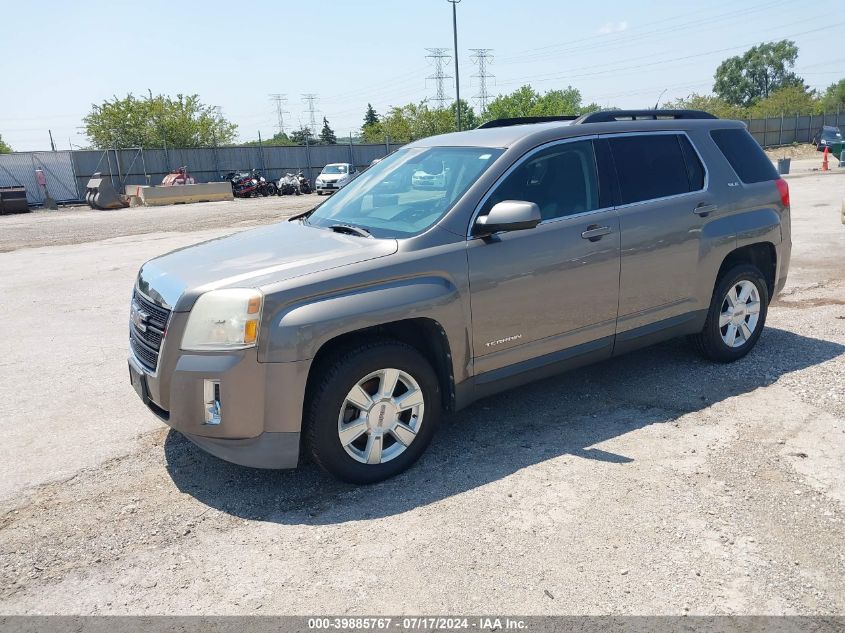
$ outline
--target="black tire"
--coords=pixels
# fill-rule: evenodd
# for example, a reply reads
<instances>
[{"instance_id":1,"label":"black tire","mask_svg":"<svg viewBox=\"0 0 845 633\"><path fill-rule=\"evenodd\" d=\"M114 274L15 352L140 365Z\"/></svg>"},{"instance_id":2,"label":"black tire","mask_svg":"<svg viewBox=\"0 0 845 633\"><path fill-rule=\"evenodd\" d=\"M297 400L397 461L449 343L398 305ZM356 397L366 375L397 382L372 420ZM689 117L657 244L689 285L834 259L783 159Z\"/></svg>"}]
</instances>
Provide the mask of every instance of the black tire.
<instances>
[{"instance_id":1,"label":"black tire","mask_svg":"<svg viewBox=\"0 0 845 633\"><path fill-rule=\"evenodd\" d=\"M761 271L751 264L740 264L727 271L716 285L711 301L704 327L702 331L690 337L692 344L702 355L711 360L726 363L736 361L750 352L759 338L765 325L769 300L768 287ZM738 347L731 347L723 340L719 320L723 305L730 289L743 281L751 281L756 287L760 299L759 314L756 326L750 337Z\"/></svg>"},{"instance_id":2,"label":"black tire","mask_svg":"<svg viewBox=\"0 0 845 633\"><path fill-rule=\"evenodd\" d=\"M439 383L434 371L426 359L414 348L404 343L387 339L376 339L341 350L320 363L310 385L304 422L306 446L315 462L332 475L344 481L357 484L370 484L395 476L410 467L422 454L430 442L439 423L442 406ZM386 368L395 368L410 375L418 384L423 394L424 410L421 424L414 440L400 453L388 461L378 464L363 464L349 455L341 443L338 433L338 419L347 394L357 382L371 373Z\"/></svg>"}]
</instances>

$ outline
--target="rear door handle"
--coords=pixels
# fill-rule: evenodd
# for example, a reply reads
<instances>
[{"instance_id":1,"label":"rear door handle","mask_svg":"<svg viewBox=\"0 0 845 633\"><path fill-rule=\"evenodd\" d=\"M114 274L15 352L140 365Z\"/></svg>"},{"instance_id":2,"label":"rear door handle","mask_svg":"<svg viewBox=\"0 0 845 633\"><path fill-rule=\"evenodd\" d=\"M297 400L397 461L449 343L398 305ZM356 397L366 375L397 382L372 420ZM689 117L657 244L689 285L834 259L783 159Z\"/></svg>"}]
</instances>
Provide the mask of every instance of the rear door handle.
<instances>
[{"instance_id":1,"label":"rear door handle","mask_svg":"<svg viewBox=\"0 0 845 633\"><path fill-rule=\"evenodd\" d=\"M705 217L711 213L715 212L718 207L713 204L709 204L701 203L694 209L694 213L700 216Z\"/></svg>"},{"instance_id":2,"label":"rear door handle","mask_svg":"<svg viewBox=\"0 0 845 633\"><path fill-rule=\"evenodd\" d=\"M589 225L586 230L581 233L581 238L593 241L598 241L605 235L611 233L611 228L607 226Z\"/></svg>"}]
</instances>

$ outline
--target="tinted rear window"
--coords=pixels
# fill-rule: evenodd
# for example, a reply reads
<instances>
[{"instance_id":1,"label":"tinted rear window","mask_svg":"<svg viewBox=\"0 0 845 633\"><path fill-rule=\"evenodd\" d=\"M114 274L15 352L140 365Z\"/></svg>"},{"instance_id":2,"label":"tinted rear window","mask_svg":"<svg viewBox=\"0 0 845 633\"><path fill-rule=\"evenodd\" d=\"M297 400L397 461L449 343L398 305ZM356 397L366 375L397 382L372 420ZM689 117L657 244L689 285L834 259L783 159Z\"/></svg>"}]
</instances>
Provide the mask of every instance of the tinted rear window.
<instances>
[{"instance_id":1,"label":"tinted rear window","mask_svg":"<svg viewBox=\"0 0 845 633\"><path fill-rule=\"evenodd\" d=\"M620 187L621 205L690 192L690 178L677 133L659 135L636 135L610 138L609 142L614 159Z\"/></svg>"},{"instance_id":2,"label":"tinted rear window","mask_svg":"<svg viewBox=\"0 0 845 633\"><path fill-rule=\"evenodd\" d=\"M727 159L742 182L747 184L779 179L778 174L774 166L765 154L760 146L746 130L736 128L711 130L711 137Z\"/></svg>"}]
</instances>

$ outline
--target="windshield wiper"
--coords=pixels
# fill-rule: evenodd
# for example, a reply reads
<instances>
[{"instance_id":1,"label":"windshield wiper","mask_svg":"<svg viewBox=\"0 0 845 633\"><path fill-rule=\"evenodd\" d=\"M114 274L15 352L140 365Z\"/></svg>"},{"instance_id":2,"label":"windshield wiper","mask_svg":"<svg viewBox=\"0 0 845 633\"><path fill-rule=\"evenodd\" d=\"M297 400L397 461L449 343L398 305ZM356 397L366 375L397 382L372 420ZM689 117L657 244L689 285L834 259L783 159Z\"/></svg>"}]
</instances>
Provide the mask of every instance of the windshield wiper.
<instances>
[{"instance_id":1,"label":"windshield wiper","mask_svg":"<svg viewBox=\"0 0 845 633\"><path fill-rule=\"evenodd\" d=\"M348 224L335 224L328 227L331 230L336 232L356 235L362 237L372 237L372 234L364 228Z\"/></svg>"}]
</instances>

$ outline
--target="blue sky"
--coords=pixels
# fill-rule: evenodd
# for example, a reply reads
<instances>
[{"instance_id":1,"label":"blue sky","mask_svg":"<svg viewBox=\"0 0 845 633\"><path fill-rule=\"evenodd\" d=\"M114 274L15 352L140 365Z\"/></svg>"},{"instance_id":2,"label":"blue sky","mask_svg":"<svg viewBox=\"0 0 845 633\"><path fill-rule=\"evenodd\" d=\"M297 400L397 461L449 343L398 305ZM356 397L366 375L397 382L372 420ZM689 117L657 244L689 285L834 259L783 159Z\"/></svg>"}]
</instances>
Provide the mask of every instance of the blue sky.
<instances>
[{"instance_id":1,"label":"blue sky","mask_svg":"<svg viewBox=\"0 0 845 633\"><path fill-rule=\"evenodd\" d=\"M18 0L0 0L0 69L5 95L0 96L0 135L17 150L49 149L48 129L52 129L58 148L87 144L80 123L90 106L114 95L157 93L198 93L205 103L221 106L224 116L238 124L241 140L273 136L277 120L269 93L287 93L287 122L295 126L308 120L302 93L317 93L318 116L326 116L339 137L359 128L368 100L379 110L434 96L433 69L425 57L427 47L452 47L451 5L445 0L322 0L318 2L180 2L146 1L74 2L43 0L35 7ZM694 2L658 0L635 3L610 0L600 3L543 0L462 0L458 6L459 52L462 98L477 93L476 69L469 57L470 48L493 48L491 93L508 92L528 82L541 91L573 85L581 90L584 100L623 107L650 107L665 88L664 100L711 89L713 72L720 61L762 41L791 38L799 45L798 71L812 87L822 88L845 76L844 17L834 0L765 0Z\"/></svg>"}]
</instances>

